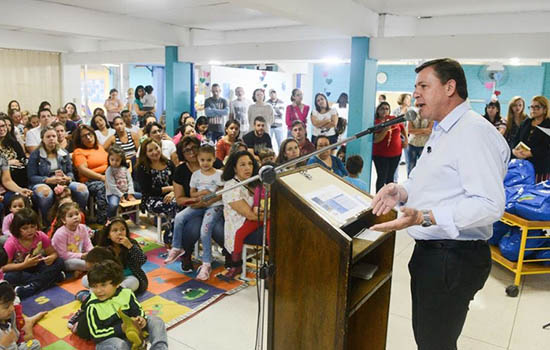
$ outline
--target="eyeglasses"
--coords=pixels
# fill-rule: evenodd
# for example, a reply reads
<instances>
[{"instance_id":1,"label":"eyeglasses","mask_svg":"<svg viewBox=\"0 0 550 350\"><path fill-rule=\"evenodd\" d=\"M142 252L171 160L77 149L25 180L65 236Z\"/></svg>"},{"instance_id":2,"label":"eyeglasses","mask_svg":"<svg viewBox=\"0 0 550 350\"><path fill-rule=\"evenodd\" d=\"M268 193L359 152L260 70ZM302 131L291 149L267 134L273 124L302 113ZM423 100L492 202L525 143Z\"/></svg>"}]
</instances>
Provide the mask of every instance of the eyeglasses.
<instances>
[{"instance_id":1,"label":"eyeglasses","mask_svg":"<svg viewBox=\"0 0 550 350\"><path fill-rule=\"evenodd\" d=\"M197 152L198 148L198 147L195 146L193 147L184 148L183 151L185 153Z\"/></svg>"},{"instance_id":2,"label":"eyeglasses","mask_svg":"<svg viewBox=\"0 0 550 350\"><path fill-rule=\"evenodd\" d=\"M527 107L531 110L539 110L545 107L542 106L540 105L531 105Z\"/></svg>"}]
</instances>

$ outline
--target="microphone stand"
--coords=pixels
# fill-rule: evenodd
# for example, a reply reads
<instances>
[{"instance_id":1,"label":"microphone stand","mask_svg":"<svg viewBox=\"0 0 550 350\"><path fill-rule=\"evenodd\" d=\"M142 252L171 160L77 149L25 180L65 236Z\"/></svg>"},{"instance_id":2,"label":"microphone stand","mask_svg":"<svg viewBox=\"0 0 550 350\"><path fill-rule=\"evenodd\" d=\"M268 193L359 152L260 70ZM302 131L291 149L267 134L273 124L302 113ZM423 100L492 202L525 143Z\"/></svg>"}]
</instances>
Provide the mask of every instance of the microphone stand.
<instances>
[{"instance_id":1,"label":"microphone stand","mask_svg":"<svg viewBox=\"0 0 550 350\"><path fill-rule=\"evenodd\" d=\"M261 256L259 274L259 288L261 291L259 305L259 310L255 350L263 350L264 319L265 321L265 280L274 274L274 266L266 264L265 258L267 229L267 222L270 212L270 204L269 197L271 185L276 181L278 174L287 168L307 160L312 157L335 148L341 145L355 140L361 137L377 132L387 126L410 120L410 116L400 116L385 123L382 123L367 129L345 139L317 150L313 152L288 161L276 167L269 165L261 167L258 174L227 188L225 188L209 195L205 196L205 201L237 188L258 180L261 182L265 192L263 230L262 235Z\"/></svg>"}]
</instances>

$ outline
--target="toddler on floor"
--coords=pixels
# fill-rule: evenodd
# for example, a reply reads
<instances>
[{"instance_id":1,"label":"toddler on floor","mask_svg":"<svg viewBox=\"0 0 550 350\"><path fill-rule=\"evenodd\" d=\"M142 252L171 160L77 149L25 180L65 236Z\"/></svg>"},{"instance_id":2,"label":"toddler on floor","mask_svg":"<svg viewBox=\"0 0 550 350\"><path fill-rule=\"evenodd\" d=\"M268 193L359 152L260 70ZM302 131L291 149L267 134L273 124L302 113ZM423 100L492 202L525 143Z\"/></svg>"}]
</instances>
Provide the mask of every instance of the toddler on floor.
<instances>
[{"instance_id":1,"label":"toddler on floor","mask_svg":"<svg viewBox=\"0 0 550 350\"><path fill-rule=\"evenodd\" d=\"M58 219L62 221L63 225L55 231L52 240L52 244L60 256L64 261L65 271L87 271L85 260L86 255L93 247L90 237L90 230L87 226L80 223L80 208L77 203L71 202L61 205L58 212Z\"/></svg>"},{"instance_id":2,"label":"toddler on floor","mask_svg":"<svg viewBox=\"0 0 550 350\"><path fill-rule=\"evenodd\" d=\"M38 230L39 222L37 214L31 209L25 208L17 212L10 227L11 235L5 243L4 248L8 257L8 264L3 267L4 274L7 281L16 286L15 291L18 296L23 299L50 287L57 282L61 282L65 279L65 275L63 271L63 260L59 258L57 253L53 247L49 238L42 232Z\"/></svg>"}]
</instances>

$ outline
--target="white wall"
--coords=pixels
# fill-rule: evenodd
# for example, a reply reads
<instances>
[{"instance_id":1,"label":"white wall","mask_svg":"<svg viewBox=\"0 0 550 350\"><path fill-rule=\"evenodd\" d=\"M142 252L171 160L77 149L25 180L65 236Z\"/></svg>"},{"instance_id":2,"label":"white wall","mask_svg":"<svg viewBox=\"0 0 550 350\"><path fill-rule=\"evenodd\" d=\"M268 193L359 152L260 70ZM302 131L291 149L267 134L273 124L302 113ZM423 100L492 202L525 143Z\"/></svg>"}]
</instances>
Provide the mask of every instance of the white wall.
<instances>
[{"instance_id":1,"label":"white wall","mask_svg":"<svg viewBox=\"0 0 550 350\"><path fill-rule=\"evenodd\" d=\"M79 109L82 103L81 98L81 65L71 65L63 64L62 69L62 103L63 105L68 102L73 102Z\"/></svg>"}]
</instances>

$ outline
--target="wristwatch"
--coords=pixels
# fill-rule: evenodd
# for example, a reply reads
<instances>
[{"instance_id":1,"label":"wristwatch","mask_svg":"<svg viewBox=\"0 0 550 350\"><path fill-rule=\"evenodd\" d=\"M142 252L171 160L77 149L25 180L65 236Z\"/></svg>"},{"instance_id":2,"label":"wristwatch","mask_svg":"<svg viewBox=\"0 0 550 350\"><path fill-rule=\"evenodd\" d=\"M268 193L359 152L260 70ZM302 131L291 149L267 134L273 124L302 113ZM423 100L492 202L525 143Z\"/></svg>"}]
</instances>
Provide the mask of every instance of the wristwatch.
<instances>
[{"instance_id":1,"label":"wristwatch","mask_svg":"<svg viewBox=\"0 0 550 350\"><path fill-rule=\"evenodd\" d=\"M423 218L421 225L423 227L429 227L433 225L433 223L430 216L430 211L428 210L421 210L422 216L422 220Z\"/></svg>"}]
</instances>

